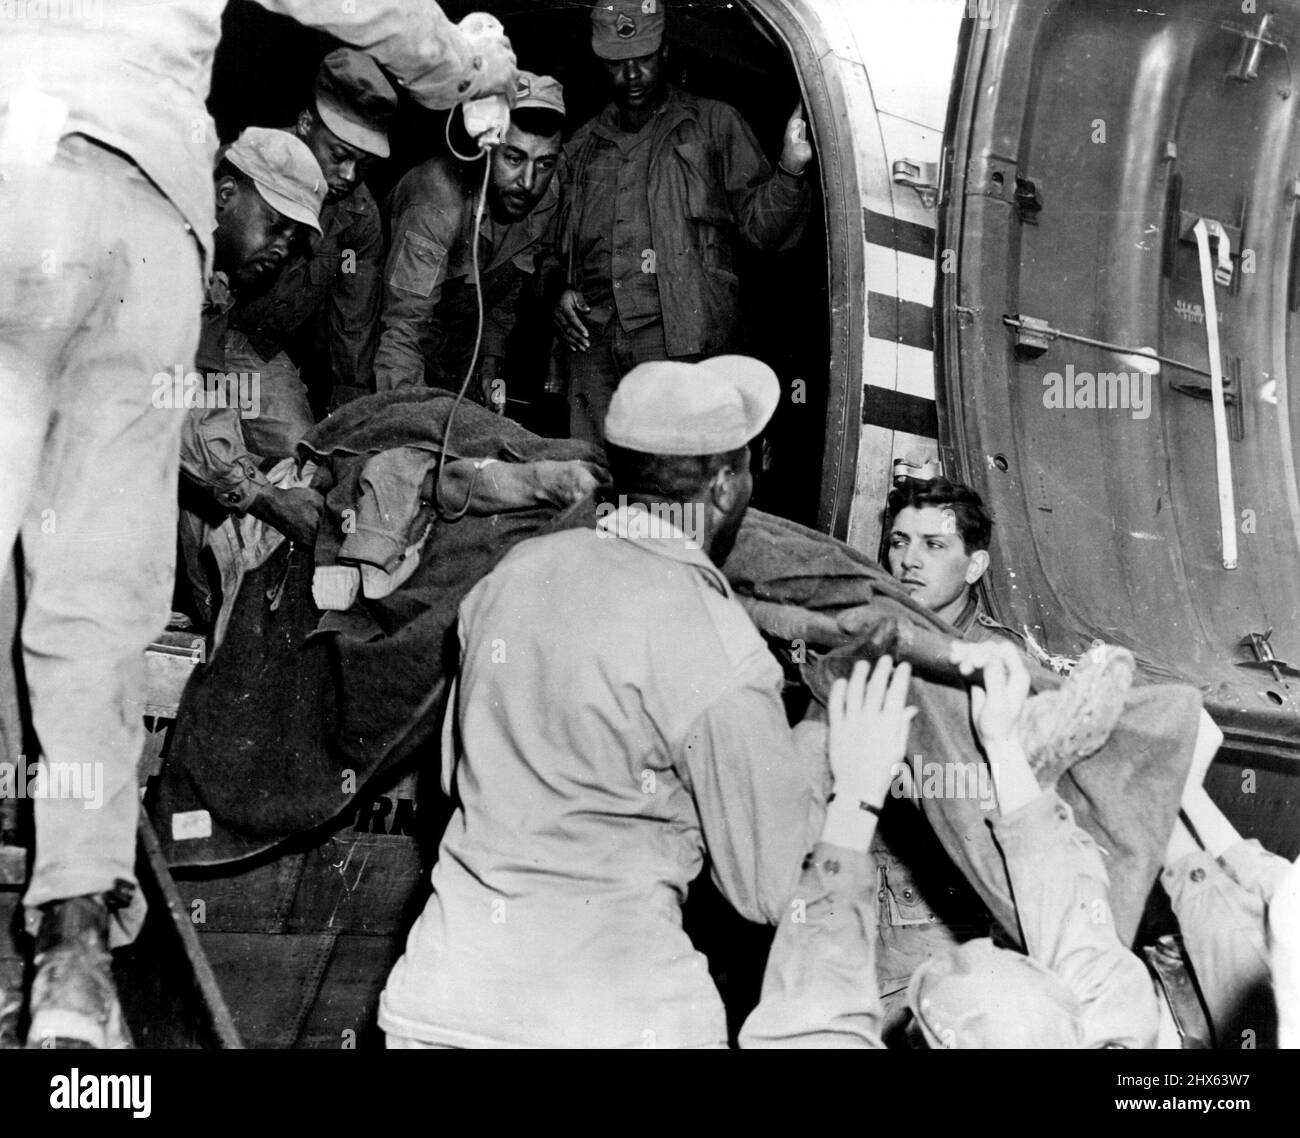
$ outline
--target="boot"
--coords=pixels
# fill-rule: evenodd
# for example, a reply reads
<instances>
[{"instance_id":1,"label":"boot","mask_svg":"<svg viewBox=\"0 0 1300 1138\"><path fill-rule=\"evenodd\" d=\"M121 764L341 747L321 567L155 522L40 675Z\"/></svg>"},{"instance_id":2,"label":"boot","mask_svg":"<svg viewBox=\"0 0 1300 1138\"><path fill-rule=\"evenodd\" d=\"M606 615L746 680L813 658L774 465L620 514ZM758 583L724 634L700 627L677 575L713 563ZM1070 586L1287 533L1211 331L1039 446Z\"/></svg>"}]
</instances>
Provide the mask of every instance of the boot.
<instances>
[{"instance_id":1,"label":"boot","mask_svg":"<svg viewBox=\"0 0 1300 1138\"><path fill-rule=\"evenodd\" d=\"M1034 695L1027 700L1017 727L1017 733L1039 784L1049 788L1079 759L1090 756L1103 746L1119 722L1136 669L1133 654L1126 649L1109 645L1098 645L1084 654L1059 689Z\"/></svg>"},{"instance_id":2,"label":"boot","mask_svg":"<svg viewBox=\"0 0 1300 1138\"><path fill-rule=\"evenodd\" d=\"M100 1049L129 1047L111 971L111 958L108 947L108 905L103 895L87 895L51 902L41 907L43 916L37 938L30 1006L27 1048L73 1048Z\"/></svg>"}]
</instances>

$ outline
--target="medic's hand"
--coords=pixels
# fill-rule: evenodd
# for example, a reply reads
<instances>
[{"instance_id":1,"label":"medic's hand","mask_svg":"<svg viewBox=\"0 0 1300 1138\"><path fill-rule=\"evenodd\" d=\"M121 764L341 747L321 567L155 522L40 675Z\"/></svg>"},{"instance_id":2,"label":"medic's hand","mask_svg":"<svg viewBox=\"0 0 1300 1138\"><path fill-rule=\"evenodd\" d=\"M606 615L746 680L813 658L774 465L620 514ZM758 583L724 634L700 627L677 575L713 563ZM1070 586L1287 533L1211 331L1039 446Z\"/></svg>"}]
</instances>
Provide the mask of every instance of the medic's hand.
<instances>
[{"instance_id":1,"label":"medic's hand","mask_svg":"<svg viewBox=\"0 0 1300 1138\"><path fill-rule=\"evenodd\" d=\"M849 679L837 679L832 686L829 701L828 751L837 803L844 798L855 810L859 801L879 808L886 798L897 764L904 759L911 723L917 708L906 706L911 670L906 661L894 668L891 656L882 656L868 675L869 665L864 661L857 662Z\"/></svg>"},{"instance_id":2,"label":"medic's hand","mask_svg":"<svg viewBox=\"0 0 1300 1138\"><path fill-rule=\"evenodd\" d=\"M785 129L780 164L789 172L796 175L802 174L813 157L813 150L811 144L807 139L807 124L802 114L802 108L797 106L787 122Z\"/></svg>"},{"instance_id":3,"label":"medic's hand","mask_svg":"<svg viewBox=\"0 0 1300 1138\"><path fill-rule=\"evenodd\" d=\"M973 643L959 640L953 644L951 658L963 675L971 676L977 669L982 671L981 686L971 687L972 717L979 740L986 753L1012 743L1019 745L1016 727L1029 694L1030 679L1021 654L1012 644L1000 639Z\"/></svg>"},{"instance_id":4,"label":"medic's hand","mask_svg":"<svg viewBox=\"0 0 1300 1138\"><path fill-rule=\"evenodd\" d=\"M309 488L282 489L268 485L260 489L257 496L249 507L248 512L278 530L295 543L313 545L320 524L323 508L323 497Z\"/></svg>"},{"instance_id":5,"label":"medic's hand","mask_svg":"<svg viewBox=\"0 0 1300 1138\"><path fill-rule=\"evenodd\" d=\"M587 351L590 346L590 337L587 329L581 320L579 314L590 312L590 307L581 293L574 289L568 289L563 293L554 312L553 323L556 332L573 351Z\"/></svg>"},{"instance_id":6,"label":"medic's hand","mask_svg":"<svg viewBox=\"0 0 1300 1138\"><path fill-rule=\"evenodd\" d=\"M516 88L517 64L516 56L500 22L488 13L474 12L464 18L458 26L470 42L469 47L480 64L469 77L473 83L464 95L464 99L472 99L494 94L504 95L513 110L517 96Z\"/></svg>"}]
</instances>

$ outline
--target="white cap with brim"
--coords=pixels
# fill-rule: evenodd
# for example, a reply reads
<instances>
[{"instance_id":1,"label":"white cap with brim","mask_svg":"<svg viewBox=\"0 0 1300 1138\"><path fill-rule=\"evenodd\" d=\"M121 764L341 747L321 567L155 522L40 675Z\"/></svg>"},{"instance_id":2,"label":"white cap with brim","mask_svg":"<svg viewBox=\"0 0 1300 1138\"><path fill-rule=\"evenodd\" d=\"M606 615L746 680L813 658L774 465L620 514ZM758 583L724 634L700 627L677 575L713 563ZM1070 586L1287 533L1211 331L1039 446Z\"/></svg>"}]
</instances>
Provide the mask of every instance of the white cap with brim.
<instances>
[{"instance_id":1,"label":"white cap with brim","mask_svg":"<svg viewBox=\"0 0 1300 1138\"><path fill-rule=\"evenodd\" d=\"M303 142L286 131L249 126L224 152L223 158L250 178L264 201L279 213L320 233L319 214L325 191L324 177L310 149Z\"/></svg>"},{"instance_id":2,"label":"white cap with brim","mask_svg":"<svg viewBox=\"0 0 1300 1138\"><path fill-rule=\"evenodd\" d=\"M780 383L773 369L755 358L729 354L696 363L658 361L640 364L625 376L613 395L605 422L606 441L625 449L658 455L699 456L730 452L750 443L767 425L780 399Z\"/></svg>"},{"instance_id":3,"label":"white cap with brim","mask_svg":"<svg viewBox=\"0 0 1300 1138\"><path fill-rule=\"evenodd\" d=\"M318 217L313 215L310 211L291 199L277 192L264 183L254 178L255 187L263 200L282 215L292 220L308 226L318 233L323 233Z\"/></svg>"},{"instance_id":4,"label":"white cap with brim","mask_svg":"<svg viewBox=\"0 0 1300 1138\"><path fill-rule=\"evenodd\" d=\"M1082 1010L1074 993L1043 964L1018 952L996 946L990 938L976 938L926 960L912 973L906 1001L930 1047L950 1049L1073 1049L1083 1045Z\"/></svg>"}]
</instances>

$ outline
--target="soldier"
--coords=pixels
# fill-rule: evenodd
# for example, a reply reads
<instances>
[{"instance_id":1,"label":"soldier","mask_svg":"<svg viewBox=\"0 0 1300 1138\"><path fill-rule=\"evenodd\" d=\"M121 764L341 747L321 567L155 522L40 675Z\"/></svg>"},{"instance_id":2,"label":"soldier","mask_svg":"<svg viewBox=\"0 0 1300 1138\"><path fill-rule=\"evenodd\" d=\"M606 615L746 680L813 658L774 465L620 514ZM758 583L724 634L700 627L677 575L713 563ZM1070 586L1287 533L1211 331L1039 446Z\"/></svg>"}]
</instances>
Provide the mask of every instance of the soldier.
<instances>
[{"instance_id":1,"label":"soldier","mask_svg":"<svg viewBox=\"0 0 1300 1138\"><path fill-rule=\"evenodd\" d=\"M378 390L423 383L455 390L462 385L476 339L478 307L473 270L473 229L482 173L478 165L438 156L410 170L395 187L389 203L392 245L386 270L382 330L375 368ZM558 207L558 194L553 180L560 154L565 109L562 86L551 77L519 72L516 103L507 132L490 154L491 171L479 255L485 317L477 385L469 390L485 404L503 410L505 377L502 365L524 279L537 271L537 256L553 237L551 233Z\"/></svg>"},{"instance_id":2,"label":"soldier","mask_svg":"<svg viewBox=\"0 0 1300 1138\"><path fill-rule=\"evenodd\" d=\"M905 479L891 491L888 499L885 537L887 568L914 600L956 626L965 636L981 618L976 586L989 568L989 548L993 522L979 495L969 487L940 478L923 481Z\"/></svg>"},{"instance_id":3,"label":"soldier","mask_svg":"<svg viewBox=\"0 0 1300 1138\"><path fill-rule=\"evenodd\" d=\"M638 363L663 359L694 360L740 349L739 283L734 259L737 240L763 251L793 248L801 235L812 201L805 171L813 155L798 108L787 122L778 170L774 174L749 127L731 106L681 91L669 85L665 60L663 7L638 0L612 0L592 8L592 49L606 66L614 100L570 140L559 251L570 278L555 313L555 329L570 349L570 430L575 437L600 441L610 398L620 377Z\"/></svg>"},{"instance_id":4,"label":"soldier","mask_svg":"<svg viewBox=\"0 0 1300 1138\"><path fill-rule=\"evenodd\" d=\"M379 312L384 240L379 208L363 180L376 161L389 157L388 124L397 106L397 94L369 55L349 48L338 48L325 56L318 71L311 103L301 111L290 130L308 146L325 177L326 193L319 233L297 245L272 284L240 294L230 316L224 351L229 369L260 372L263 409L256 423L249 423L249 443L258 455L279 458L289 455L302 433L317 419L299 370L320 385L314 400L322 409L341 395L360 395L372 387L374 339Z\"/></svg>"},{"instance_id":5,"label":"soldier","mask_svg":"<svg viewBox=\"0 0 1300 1138\"><path fill-rule=\"evenodd\" d=\"M472 590L460 606L462 665L455 708L460 746L455 773L458 805L442 840L430 898L383 993L379 1020L391 1046L726 1046L725 1011L703 959L682 929L681 904L708 851L714 879L730 902L748 919L776 924L820 815L825 738L819 724L791 733L780 696L781 672L720 572L753 490L748 444L763 428L780 397L776 374L755 359L725 357L692 365L657 361L635 370L619 386L607 423L615 495L597 525L524 541Z\"/></svg>"},{"instance_id":6,"label":"soldier","mask_svg":"<svg viewBox=\"0 0 1300 1138\"><path fill-rule=\"evenodd\" d=\"M295 242L306 230L321 236L320 214L326 189L324 175L304 142L284 131L250 127L220 155L214 175L218 222L214 237L214 273L205 302L196 366L203 397L186 399L187 412L181 440L181 468L187 482L182 486L181 545L198 617L206 624L211 620L214 600L201 556L208 532L228 513L255 515L295 540L310 542L319 521L321 497L309 489L280 489L270 483L262 470L267 456L259 452L266 437L258 429L267 404L265 379L246 369L248 360L231 361L228 323L241 295L269 280L273 286Z\"/></svg>"},{"instance_id":7,"label":"soldier","mask_svg":"<svg viewBox=\"0 0 1300 1138\"><path fill-rule=\"evenodd\" d=\"M74 797L41 797L34 802L35 857L24 901L37 949L29 1005L28 1046L124 1046L125 1041L108 948L134 939L145 913L134 875L138 797L136 765L143 743L144 649L166 623L174 574L178 439L185 411L157 407L152 377L193 361L214 227L212 126L204 107L223 5L219 0L88 6L88 17L51 20L44 4L8 19L0 43L0 276L0 485L0 565L5 565L21 533L27 586L21 636L34 725L45 765L90 767L101 799L93 810ZM476 15L471 36L428 0L385 0L345 7L294 0L260 0L263 7L321 28L375 55L423 105L442 108L494 91L513 92L514 57L497 23Z\"/></svg>"}]
</instances>

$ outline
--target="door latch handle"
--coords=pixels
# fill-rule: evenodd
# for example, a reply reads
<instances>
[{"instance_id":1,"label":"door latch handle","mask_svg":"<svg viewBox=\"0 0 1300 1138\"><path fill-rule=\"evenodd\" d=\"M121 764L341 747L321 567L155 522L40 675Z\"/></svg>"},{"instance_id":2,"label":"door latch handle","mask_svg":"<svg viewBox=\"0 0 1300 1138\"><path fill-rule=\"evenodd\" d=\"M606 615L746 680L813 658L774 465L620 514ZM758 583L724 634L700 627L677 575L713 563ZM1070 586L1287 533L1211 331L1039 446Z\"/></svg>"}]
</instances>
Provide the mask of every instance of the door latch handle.
<instances>
[{"instance_id":1,"label":"door latch handle","mask_svg":"<svg viewBox=\"0 0 1300 1138\"><path fill-rule=\"evenodd\" d=\"M938 192L938 162L918 162L905 158L891 163L892 179L895 184L907 186L915 190L919 196L923 207L927 209L933 208L937 200Z\"/></svg>"}]
</instances>

